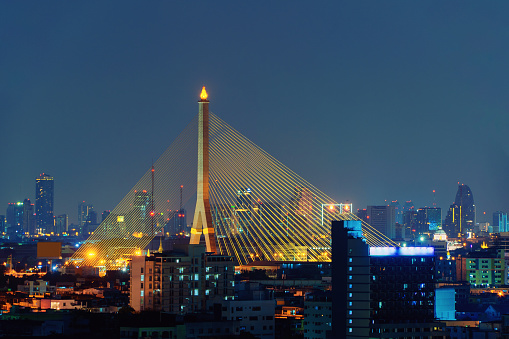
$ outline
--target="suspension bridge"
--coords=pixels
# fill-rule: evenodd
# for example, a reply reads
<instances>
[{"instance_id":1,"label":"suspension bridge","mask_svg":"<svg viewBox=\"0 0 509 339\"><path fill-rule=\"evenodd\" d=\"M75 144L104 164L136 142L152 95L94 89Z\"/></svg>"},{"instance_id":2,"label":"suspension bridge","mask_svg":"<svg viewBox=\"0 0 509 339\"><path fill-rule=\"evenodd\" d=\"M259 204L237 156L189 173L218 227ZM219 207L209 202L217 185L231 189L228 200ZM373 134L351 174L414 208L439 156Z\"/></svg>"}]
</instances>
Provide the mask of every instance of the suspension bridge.
<instances>
[{"instance_id":1,"label":"suspension bridge","mask_svg":"<svg viewBox=\"0 0 509 339\"><path fill-rule=\"evenodd\" d=\"M149 244L156 236L165 237L175 236L178 231L191 234L190 241L197 244L205 235L207 250L234 257L239 265L259 260L278 261L331 261L331 220L360 220L352 211L352 205L339 203L317 188L255 144L213 113L208 113L208 101L203 89L199 113L179 135L75 253L70 260L71 264L78 266L97 266L103 269L119 269L125 267L132 256L143 255ZM363 235L370 246L396 246L394 242L362 220ZM193 200L196 204L195 216L190 233L188 228L176 229L168 224L172 219L182 217L182 206L192 205Z\"/></svg>"}]
</instances>

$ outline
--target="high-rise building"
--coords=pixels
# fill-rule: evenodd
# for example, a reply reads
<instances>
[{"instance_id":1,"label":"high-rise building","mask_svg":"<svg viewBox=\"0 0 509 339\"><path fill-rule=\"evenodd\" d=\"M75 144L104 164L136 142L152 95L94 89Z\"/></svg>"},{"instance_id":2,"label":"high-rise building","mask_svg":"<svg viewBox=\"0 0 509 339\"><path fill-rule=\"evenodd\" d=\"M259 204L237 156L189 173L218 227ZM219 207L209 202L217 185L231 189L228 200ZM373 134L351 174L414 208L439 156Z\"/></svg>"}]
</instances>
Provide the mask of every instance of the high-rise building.
<instances>
[{"instance_id":1,"label":"high-rise building","mask_svg":"<svg viewBox=\"0 0 509 339\"><path fill-rule=\"evenodd\" d=\"M305 217L309 217L312 215L313 197L312 193L309 188L305 187L295 187L295 195L290 204L293 208L295 214L300 215Z\"/></svg>"},{"instance_id":2,"label":"high-rise building","mask_svg":"<svg viewBox=\"0 0 509 339\"><path fill-rule=\"evenodd\" d=\"M459 184L454 203L449 207L445 221L444 229L448 236L454 238L466 234L466 232L473 231L475 224L475 207L473 195L471 190L468 185Z\"/></svg>"},{"instance_id":3,"label":"high-rise building","mask_svg":"<svg viewBox=\"0 0 509 339\"><path fill-rule=\"evenodd\" d=\"M25 236L32 235L36 235L35 228L36 230L35 209L34 204L31 203L29 199L25 199L23 203L23 232Z\"/></svg>"},{"instance_id":4,"label":"high-rise building","mask_svg":"<svg viewBox=\"0 0 509 339\"><path fill-rule=\"evenodd\" d=\"M65 231L66 234L68 231L68 219L67 214L63 214L58 216L55 218L55 230L56 234L62 235Z\"/></svg>"},{"instance_id":5,"label":"high-rise building","mask_svg":"<svg viewBox=\"0 0 509 339\"><path fill-rule=\"evenodd\" d=\"M400 203L396 200L395 201L391 201L390 206L394 206L395 212L395 222L401 224L402 224L403 220L403 209Z\"/></svg>"},{"instance_id":6,"label":"high-rise building","mask_svg":"<svg viewBox=\"0 0 509 339\"><path fill-rule=\"evenodd\" d=\"M186 223L186 211L183 207L182 209L169 212L169 216L167 222L165 226L165 231L170 233L170 235L174 235L179 234L186 231L187 224Z\"/></svg>"},{"instance_id":7,"label":"high-rise building","mask_svg":"<svg viewBox=\"0 0 509 339\"><path fill-rule=\"evenodd\" d=\"M394 206L388 206L384 205L382 206L367 206L367 213L368 223L373 227L383 234L392 239L395 238L395 210Z\"/></svg>"},{"instance_id":8,"label":"high-rise building","mask_svg":"<svg viewBox=\"0 0 509 339\"><path fill-rule=\"evenodd\" d=\"M434 208L424 207L426 208L421 208L417 210L417 233L421 234L431 232L437 231L437 230L442 228L442 217L441 208Z\"/></svg>"},{"instance_id":9,"label":"high-rise building","mask_svg":"<svg viewBox=\"0 0 509 339\"><path fill-rule=\"evenodd\" d=\"M493 213L493 226L494 230L497 226L499 231L495 233L509 232L509 230L507 218L507 213L501 211L497 211Z\"/></svg>"},{"instance_id":10,"label":"high-rise building","mask_svg":"<svg viewBox=\"0 0 509 339\"><path fill-rule=\"evenodd\" d=\"M18 202L16 203L8 203L6 214L7 228L6 232L11 236L21 235L22 231L23 219L23 202Z\"/></svg>"},{"instance_id":11,"label":"high-rise building","mask_svg":"<svg viewBox=\"0 0 509 339\"><path fill-rule=\"evenodd\" d=\"M0 215L0 233L5 233L6 231L6 224L7 224L5 215Z\"/></svg>"},{"instance_id":12,"label":"high-rise building","mask_svg":"<svg viewBox=\"0 0 509 339\"><path fill-rule=\"evenodd\" d=\"M404 211L415 210L415 206L413 202L411 201L413 200L408 200L410 201L405 201L404 206L403 204L402 208L403 213Z\"/></svg>"},{"instance_id":13,"label":"high-rise building","mask_svg":"<svg viewBox=\"0 0 509 339\"><path fill-rule=\"evenodd\" d=\"M418 225L417 217L418 215L416 210L414 209L410 209L403 212L403 230L404 228L403 234L404 232L403 237L409 239L413 239L417 233Z\"/></svg>"},{"instance_id":14,"label":"high-rise building","mask_svg":"<svg viewBox=\"0 0 509 339\"><path fill-rule=\"evenodd\" d=\"M43 234L44 233L48 233L53 231L54 225L54 181L53 177L47 174L43 173L36 177L36 220L37 228L41 230Z\"/></svg>"},{"instance_id":15,"label":"high-rise building","mask_svg":"<svg viewBox=\"0 0 509 339\"><path fill-rule=\"evenodd\" d=\"M358 218L367 223L369 223L369 219L367 217L367 209L358 209L356 215Z\"/></svg>"},{"instance_id":16,"label":"high-rise building","mask_svg":"<svg viewBox=\"0 0 509 339\"><path fill-rule=\"evenodd\" d=\"M253 214L252 212L253 204L250 187L245 189L237 191L237 196L235 210L235 220L236 224L237 232L241 234L243 233L249 235L251 231L252 225L252 220Z\"/></svg>"},{"instance_id":17,"label":"high-rise building","mask_svg":"<svg viewBox=\"0 0 509 339\"><path fill-rule=\"evenodd\" d=\"M81 227L85 226L89 214L92 209L93 211L93 205L89 204L84 201L78 204L78 225Z\"/></svg>"},{"instance_id":18,"label":"high-rise building","mask_svg":"<svg viewBox=\"0 0 509 339\"><path fill-rule=\"evenodd\" d=\"M111 212L110 210L105 210L107 211L103 211L101 215L101 222L103 222L108 216Z\"/></svg>"},{"instance_id":19,"label":"high-rise building","mask_svg":"<svg viewBox=\"0 0 509 339\"><path fill-rule=\"evenodd\" d=\"M369 248L362 236L362 228L361 221L352 220L332 221L332 272L333 294L332 313L335 319L332 328L332 338L368 338L370 325L370 275Z\"/></svg>"}]
</instances>

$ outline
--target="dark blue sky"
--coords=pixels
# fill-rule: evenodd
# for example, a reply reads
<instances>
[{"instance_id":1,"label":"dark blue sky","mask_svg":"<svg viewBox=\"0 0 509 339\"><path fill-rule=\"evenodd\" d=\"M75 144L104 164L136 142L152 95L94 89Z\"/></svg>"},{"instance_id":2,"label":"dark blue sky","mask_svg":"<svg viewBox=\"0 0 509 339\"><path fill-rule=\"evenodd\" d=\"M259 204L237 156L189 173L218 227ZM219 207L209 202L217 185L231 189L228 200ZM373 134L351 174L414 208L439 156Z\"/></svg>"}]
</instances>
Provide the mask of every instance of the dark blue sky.
<instances>
[{"instance_id":1,"label":"dark blue sky","mask_svg":"<svg viewBox=\"0 0 509 339\"><path fill-rule=\"evenodd\" d=\"M197 113L196 100L202 84L209 89L212 111L296 172L339 201L351 200L356 208L383 203L385 199L414 200L418 207L433 204L432 190L437 189L437 205L445 209L454 199L458 181L470 185L479 211L509 210L509 140L508 136L509 46L508 4L502 1L486 2L431 1L423 2L388 1L316 2L150 2L127 1L108 3L100 1L47 3L35 2L4 2L0 3L0 213L11 202L34 197L35 177L43 171L55 176L55 214L68 213L71 221L76 222L78 201L87 200L99 211L113 208Z\"/></svg>"}]
</instances>

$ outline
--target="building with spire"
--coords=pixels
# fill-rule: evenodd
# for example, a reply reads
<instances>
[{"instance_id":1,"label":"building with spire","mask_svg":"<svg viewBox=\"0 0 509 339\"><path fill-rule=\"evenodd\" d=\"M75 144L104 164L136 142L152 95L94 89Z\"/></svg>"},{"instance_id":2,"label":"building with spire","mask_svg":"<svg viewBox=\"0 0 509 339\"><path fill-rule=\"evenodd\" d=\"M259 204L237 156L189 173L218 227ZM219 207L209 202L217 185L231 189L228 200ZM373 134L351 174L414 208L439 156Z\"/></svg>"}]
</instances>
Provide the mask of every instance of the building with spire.
<instances>
[{"instance_id":1,"label":"building with spire","mask_svg":"<svg viewBox=\"0 0 509 339\"><path fill-rule=\"evenodd\" d=\"M475 223L475 207L473 195L471 189L466 184L459 184L454 203L450 207L445 218L444 229L448 236L452 238L459 237L473 230Z\"/></svg>"}]
</instances>

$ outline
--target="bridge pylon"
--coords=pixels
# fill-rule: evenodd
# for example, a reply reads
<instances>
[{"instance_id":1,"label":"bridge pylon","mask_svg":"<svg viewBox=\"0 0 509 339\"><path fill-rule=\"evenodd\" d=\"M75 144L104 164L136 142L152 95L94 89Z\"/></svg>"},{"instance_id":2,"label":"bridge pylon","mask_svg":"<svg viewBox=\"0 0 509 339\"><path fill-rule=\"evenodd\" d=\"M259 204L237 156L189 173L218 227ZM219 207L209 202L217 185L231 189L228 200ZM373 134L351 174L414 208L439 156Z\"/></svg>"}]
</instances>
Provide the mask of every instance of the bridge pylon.
<instances>
[{"instance_id":1,"label":"bridge pylon","mask_svg":"<svg viewBox=\"0 0 509 339\"><path fill-rule=\"evenodd\" d=\"M212 220L209 196L209 105L208 96L204 86L198 102L199 106L198 129L198 152L197 175L197 198L194 216L191 231L190 244L199 244L201 239L202 233L205 237L206 251L217 254L215 231Z\"/></svg>"}]
</instances>

